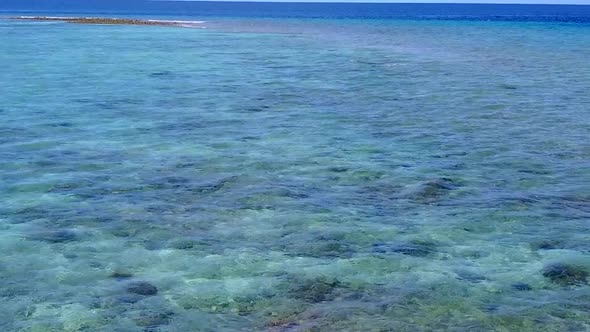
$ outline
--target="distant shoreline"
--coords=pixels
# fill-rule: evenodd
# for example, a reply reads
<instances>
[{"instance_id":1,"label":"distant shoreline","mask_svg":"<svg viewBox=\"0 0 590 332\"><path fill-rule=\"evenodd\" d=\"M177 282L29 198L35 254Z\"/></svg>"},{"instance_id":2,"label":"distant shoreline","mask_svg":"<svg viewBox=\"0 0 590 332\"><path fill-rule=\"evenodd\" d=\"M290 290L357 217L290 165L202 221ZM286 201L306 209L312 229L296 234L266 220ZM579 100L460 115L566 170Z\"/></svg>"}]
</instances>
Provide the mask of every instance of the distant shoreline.
<instances>
[{"instance_id":1,"label":"distant shoreline","mask_svg":"<svg viewBox=\"0 0 590 332\"><path fill-rule=\"evenodd\" d=\"M139 25L162 26L187 27L203 27L202 25L205 21L187 21L165 20L134 19L118 18L90 17L68 17L46 16L17 16L10 19L18 20L41 21L53 21L70 23L81 24L91 24L114 25Z\"/></svg>"}]
</instances>

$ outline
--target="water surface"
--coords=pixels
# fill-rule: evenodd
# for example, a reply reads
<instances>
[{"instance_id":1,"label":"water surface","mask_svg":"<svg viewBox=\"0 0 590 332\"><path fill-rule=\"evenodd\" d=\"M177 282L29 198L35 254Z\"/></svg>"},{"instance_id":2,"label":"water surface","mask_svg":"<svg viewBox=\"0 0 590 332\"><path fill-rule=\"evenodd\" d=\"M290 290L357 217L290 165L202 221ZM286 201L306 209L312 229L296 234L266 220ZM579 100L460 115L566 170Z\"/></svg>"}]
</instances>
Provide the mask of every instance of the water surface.
<instances>
[{"instance_id":1,"label":"water surface","mask_svg":"<svg viewBox=\"0 0 590 332\"><path fill-rule=\"evenodd\" d=\"M209 19L206 29L89 25L0 21L0 196L2 200L0 226L0 327L5 331L587 331L590 327L590 237L587 231L590 214L590 61L590 27L577 23L351 19L300 20L302 19Z\"/></svg>"}]
</instances>

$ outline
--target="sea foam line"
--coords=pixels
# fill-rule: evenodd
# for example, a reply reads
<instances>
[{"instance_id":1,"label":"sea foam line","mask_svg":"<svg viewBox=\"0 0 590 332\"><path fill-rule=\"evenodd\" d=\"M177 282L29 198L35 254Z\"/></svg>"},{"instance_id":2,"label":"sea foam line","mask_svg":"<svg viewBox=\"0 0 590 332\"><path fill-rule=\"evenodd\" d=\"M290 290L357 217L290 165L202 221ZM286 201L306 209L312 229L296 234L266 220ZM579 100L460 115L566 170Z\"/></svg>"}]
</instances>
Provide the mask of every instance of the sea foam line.
<instances>
[{"instance_id":1,"label":"sea foam line","mask_svg":"<svg viewBox=\"0 0 590 332\"><path fill-rule=\"evenodd\" d=\"M189 27L205 27L201 26L206 21L194 21L172 20L140 19L116 18L90 17L75 17L53 16L18 16L11 19L16 19L38 21L61 21L69 23L88 24L110 24L133 25L153 25L166 26Z\"/></svg>"}]
</instances>

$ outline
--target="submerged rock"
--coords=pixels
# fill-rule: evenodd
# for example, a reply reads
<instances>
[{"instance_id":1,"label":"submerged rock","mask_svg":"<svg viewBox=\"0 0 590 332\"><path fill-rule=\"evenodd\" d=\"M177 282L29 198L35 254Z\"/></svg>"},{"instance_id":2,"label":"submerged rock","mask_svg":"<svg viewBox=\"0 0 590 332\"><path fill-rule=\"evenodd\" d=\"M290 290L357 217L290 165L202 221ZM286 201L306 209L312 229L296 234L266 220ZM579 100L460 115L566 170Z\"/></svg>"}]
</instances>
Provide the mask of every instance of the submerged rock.
<instances>
[{"instance_id":1,"label":"submerged rock","mask_svg":"<svg viewBox=\"0 0 590 332\"><path fill-rule=\"evenodd\" d=\"M190 191L200 194L211 194L217 192L233 183L238 179L238 176L229 176L231 177L224 178L218 181L213 183L205 184L198 186L194 188L190 189Z\"/></svg>"},{"instance_id":2,"label":"submerged rock","mask_svg":"<svg viewBox=\"0 0 590 332\"><path fill-rule=\"evenodd\" d=\"M539 242L537 242L532 244L531 247L536 250L544 250L559 249L563 248L563 244L562 241L558 240L543 240Z\"/></svg>"},{"instance_id":3,"label":"submerged rock","mask_svg":"<svg viewBox=\"0 0 590 332\"><path fill-rule=\"evenodd\" d=\"M142 243L145 249L153 251L155 250L159 250L165 247L162 241L155 240L151 240L147 239L149 240L144 240L143 243Z\"/></svg>"},{"instance_id":4,"label":"submerged rock","mask_svg":"<svg viewBox=\"0 0 590 332\"><path fill-rule=\"evenodd\" d=\"M559 208L563 208L564 207L577 210L586 213L590 213L590 197L582 195L568 195L570 196L559 197L555 197L551 199L553 205Z\"/></svg>"},{"instance_id":5,"label":"submerged rock","mask_svg":"<svg viewBox=\"0 0 590 332\"><path fill-rule=\"evenodd\" d=\"M149 76L150 77L156 78L163 77L168 77L173 76L173 72L165 70L163 71L159 71L150 73Z\"/></svg>"},{"instance_id":6,"label":"submerged rock","mask_svg":"<svg viewBox=\"0 0 590 332\"><path fill-rule=\"evenodd\" d=\"M477 283L481 282L486 280L486 277L480 274L471 271L467 271L463 270L461 271L457 271L457 279L468 282Z\"/></svg>"},{"instance_id":7,"label":"submerged rock","mask_svg":"<svg viewBox=\"0 0 590 332\"><path fill-rule=\"evenodd\" d=\"M454 183L452 179L446 178L437 179L425 182L420 185L419 186L414 194L415 199L422 201L427 201L436 200L440 198L447 193L447 192L458 188L458 185Z\"/></svg>"},{"instance_id":8,"label":"submerged rock","mask_svg":"<svg viewBox=\"0 0 590 332\"><path fill-rule=\"evenodd\" d=\"M561 285L574 285L583 284L587 283L588 273L583 267L575 265L563 263L556 263L545 266L542 271L543 276L551 280L553 283Z\"/></svg>"},{"instance_id":9,"label":"submerged rock","mask_svg":"<svg viewBox=\"0 0 590 332\"><path fill-rule=\"evenodd\" d=\"M315 257L334 257L332 258L341 257L351 257L354 252L348 244L332 241L330 242L324 242L312 247L312 251L310 252L310 256Z\"/></svg>"},{"instance_id":10,"label":"submerged rock","mask_svg":"<svg viewBox=\"0 0 590 332\"><path fill-rule=\"evenodd\" d=\"M373 245L373 252L382 254L391 253L397 253L411 256L420 257L424 257L436 252L435 244L428 242L413 241L415 242L400 244L378 243Z\"/></svg>"},{"instance_id":11,"label":"submerged rock","mask_svg":"<svg viewBox=\"0 0 590 332\"><path fill-rule=\"evenodd\" d=\"M411 199L417 202L424 203L431 203L442 199L447 193L460 187L453 179L447 178L438 178L436 179L422 182L408 187L402 191L401 196L403 198Z\"/></svg>"},{"instance_id":12,"label":"submerged rock","mask_svg":"<svg viewBox=\"0 0 590 332\"><path fill-rule=\"evenodd\" d=\"M126 287L127 292L135 294L147 296L155 295L159 292L158 291L157 287L148 282L144 281L136 281L131 283Z\"/></svg>"},{"instance_id":13,"label":"submerged rock","mask_svg":"<svg viewBox=\"0 0 590 332\"><path fill-rule=\"evenodd\" d=\"M14 211L9 210L5 210L1 211L2 214L11 217L7 220L12 224L19 224L29 222L37 219L41 219L46 218L51 215L51 210L48 210L37 207L27 207L22 209Z\"/></svg>"},{"instance_id":14,"label":"submerged rock","mask_svg":"<svg viewBox=\"0 0 590 332\"><path fill-rule=\"evenodd\" d=\"M61 123L53 124L52 124L53 126L62 127L72 127L74 124L70 122L59 122Z\"/></svg>"},{"instance_id":15,"label":"submerged rock","mask_svg":"<svg viewBox=\"0 0 590 332\"><path fill-rule=\"evenodd\" d=\"M344 233L321 232L313 234L292 233L284 236L277 248L278 249L285 252L290 255L297 256L306 256L320 258L350 258L355 252L354 244L347 240Z\"/></svg>"},{"instance_id":16,"label":"submerged rock","mask_svg":"<svg viewBox=\"0 0 590 332\"><path fill-rule=\"evenodd\" d=\"M289 287L288 294L293 297L307 302L316 303L325 301L334 290L342 284L337 280L333 280L323 277L317 277L319 278L307 279L301 281L292 283Z\"/></svg>"},{"instance_id":17,"label":"submerged rock","mask_svg":"<svg viewBox=\"0 0 590 332\"><path fill-rule=\"evenodd\" d=\"M284 197L292 198L297 199L303 198L307 198L310 196L304 191L310 191L310 189L308 188L286 189L288 188L277 188L277 189L269 191L271 192L266 193L271 196Z\"/></svg>"},{"instance_id":18,"label":"submerged rock","mask_svg":"<svg viewBox=\"0 0 590 332\"><path fill-rule=\"evenodd\" d=\"M115 271L110 276L111 278L118 279L125 279L132 278L133 276L133 274L131 273Z\"/></svg>"},{"instance_id":19,"label":"submerged rock","mask_svg":"<svg viewBox=\"0 0 590 332\"><path fill-rule=\"evenodd\" d=\"M516 282L511 285L511 287L513 290L522 291L527 291L532 290L532 288L529 284L522 282Z\"/></svg>"},{"instance_id":20,"label":"submerged rock","mask_svg":"<svg viewBox=\"0 0 590 332\"><path fill-rule=\"evenodd\" d=\"M262 112L270 109L270 106L266 105L264 105L260 106L250 107L246 108L246 111L251 112Z\"/></svg>"},{"instance_id":21,"label":"submerged rock","mask_svg":"<svg viewBox=\"0 0 590 332\"><path fill-rule=\"evenodd\" d=\"M180 239L172 241L169 245L169 247L174 249L183 250L191 249L198 245L198 242L195 241L190 239Z\"/></svg>"},{"instance_id":22,"label":"submerged rock","mask_svg":"<svg viewBox=\"0 0 590 332\"><path fill-rule=\"evenodd\" d=\"M504 89L509 90L516 90L517 88L517 86L511 84L503 83L505 84L500 84L499 86Z\"/></svg>"},{"instance_id":23,"label":"submerged rock","mask_svg":"<svg viewBox=\"0 0 590 332\"><path fill-rule=\"evenodd\" d=\"M46 231L41 231L30 234L25 237L30 240L43 241L51 243L62 243L67 242L74 241L78 239L78 235L74 232L70 230L44 230Z\"/></svg>"},{"instance_id":24,"label":"submerged rock","mask_svg":"<svg viewBox=\"0 0 590 332\"><path fill-rule=\"evenodd\" d=\"M327 169L331 172L340 173L346 172L350 169L348 167L338 166L334 166Z\"/></svg>"}]
</instances>

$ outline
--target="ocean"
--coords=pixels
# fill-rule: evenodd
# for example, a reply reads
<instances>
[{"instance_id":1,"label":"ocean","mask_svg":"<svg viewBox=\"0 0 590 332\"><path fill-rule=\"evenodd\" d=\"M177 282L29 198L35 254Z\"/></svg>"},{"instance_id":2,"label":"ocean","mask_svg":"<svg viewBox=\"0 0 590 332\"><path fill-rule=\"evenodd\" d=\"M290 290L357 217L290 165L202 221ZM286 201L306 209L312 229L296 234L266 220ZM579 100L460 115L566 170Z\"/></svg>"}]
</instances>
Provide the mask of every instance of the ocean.
<instances>
[{"instance_id":1,"label":"ocean","mask_svg":"<svg viewBox=\"0 0 590 332\"><path fill-rule=\"evenodd\" d=\"M347 18L368 19L459 20L494 21L552 21L590 23L590 6L572 5L518 5L496 4L432 4L353 3L299 3L247 2L192 1L108 0L3 0L0 4L0 12L14 13L18 12L39 13L69 13L99 15L103 14L122 15L177 16L256 18L313 18L338 19Z\"/></svg>"},{"instance_id":2,"label":"ocean","mask_svg":"<svg viewBox=\"0 0 590 332\"><path fill-rule=\"evenodd\" d=\"M370 4L317 4L3 0L0 4L0 292L0 331L284 331L590 331L590 60L590 6ZM8 19L17 15L97 16L206 21L197 28L40 22Z\"/></svg>"}]
</instances>

